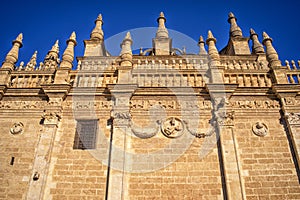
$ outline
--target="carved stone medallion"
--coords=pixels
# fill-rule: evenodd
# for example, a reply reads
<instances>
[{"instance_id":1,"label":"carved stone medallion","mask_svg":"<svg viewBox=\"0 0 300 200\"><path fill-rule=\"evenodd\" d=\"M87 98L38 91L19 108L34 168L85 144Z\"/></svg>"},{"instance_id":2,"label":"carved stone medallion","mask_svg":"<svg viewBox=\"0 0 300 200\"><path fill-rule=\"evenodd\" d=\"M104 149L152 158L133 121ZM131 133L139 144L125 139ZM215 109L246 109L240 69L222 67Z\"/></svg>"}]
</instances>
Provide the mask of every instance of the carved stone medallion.
<instances>
[{"instance_id":1,"label":"carved stone medallion","mask_svg":"<svg viewBox=\"0 0 300 200\"><path fill-rule=\"evenodd\" d=\"M266 126L267 125L261 122L257 122L252 126L252 130L255 135L262 137L267 135L269 131L268 132L268 127Z\"/></svg>"},{"instance_id":2,"label":"carved stone medallion","mask_svg":"<svg viewBox=\"0 0 300 200\"><path fill-rule=\"evenodd\" d=\"M169 117L171 118L167 118L161 125L161 130L164 135L169 138L175 138L179 137L183 134L184 126L183 122L179 119L175 117Z\"/></svg>"},{"instance_id":3,"label":"carved stone medallion","mask_svg":"<svg viewBox=\"0 0 300 200\"><path fill-rule=\"evenodd\" d=\"M15 122L10 130L10 133L14 135L21 134L23 133L23 130L24 126L22 122L17 122L16 124Z\"/></svg>"}]
</instances>

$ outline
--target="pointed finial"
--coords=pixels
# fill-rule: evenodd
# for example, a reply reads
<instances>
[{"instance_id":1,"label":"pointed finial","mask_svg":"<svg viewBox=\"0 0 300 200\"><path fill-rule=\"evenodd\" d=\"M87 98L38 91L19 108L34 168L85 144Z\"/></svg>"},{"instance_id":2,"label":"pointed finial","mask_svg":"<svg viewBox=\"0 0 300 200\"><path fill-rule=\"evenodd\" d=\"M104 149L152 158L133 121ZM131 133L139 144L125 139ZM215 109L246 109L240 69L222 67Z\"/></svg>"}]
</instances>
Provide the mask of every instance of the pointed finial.
<instances>
[{"instance_id":1,"label":"pointed finial","mask_svg":"<svg viewBox=\"0 0 300 200\"><path fill-rule=\"evenodd\" d=\"M12 43L13 45L11 49L8 53L2 66L2 68L8 68L13 70L14 68L15 63L18 61L19 51L19 49L23 46L22 42L23 38L23 34L21 32L17 37Z\"/></svg>"},{"instance_id":2,"label":"pointed finial","mask_svg":"<svg viewBox=\"0 0 300 200\"><path fill-rule=\"evenodd\" d=\"M70 40L76 41L76 35L75 31L73 31L69 39Z\"/></svg>"},{"instance_id":3,"label":"pointed finial","mask_svg":"<svg viewBox=\"0 0 300 200\"><path fill-rule=\"evenodd\" d=\"M102 14L99 14L96 20L97 21L102 21Z\"/></svg>"},{"instance_id":4,"label":"pointed finial","mask_svg":"<svg viewBox=\"0 0 300 200\"><path fill-rule=\"evenodd\" d=\"M164 19L164 22L166 22L166 19L163 12L160 12L160 14L157 20L158 23L159 21L159 19Z\"/></svg>"},{"instance_id":5,"label":"pointed finial","mask_svg":"<svg viewBox=\"0 0 300 200\"><path fill-rule=\"evenodd\" d=\"M37 59L37 51L35 51L30 60L26 65L25 70L28 71L33 71L37 63L36 61Z\"/></svg>"},{"instance_id":6,"label":"pointed finial","mask_svg":"<svg viewBox=\"0 0 300 200\"><path fill-rule=\"evenodd\" d=\"M206 43L208 46L208 53L210 57L214 60L219 60L219 54L217 49L215 45L216 41L216 37L215 39L211 31L209 29L207 38Z\"/></svg>"},{"instance_id":7,"label":"pointed finial","mask_svg":"<svg viewBox=\"0 0 300 200\"><path fill-rule=\"evenodd\" d=\"M252 53L256 53L254 54L260 53L264 53L264 49L263 46L258 39L258 36L252 28L250 30L250 37L252 41Z\"/></svg>"},{"instance_id":8,"label":"pointed finial","mask_svg":"<svg viewBox=\"0 0 300 200\"><path fill-rule=\"evenodd\" d=\"M268 34L265 32L263 32L263 40L269 40L273 41L272 38L270 38Z\"/></svg>"},{"instance_id":9,"label":"pointed finial","mask_svg":"<svg viewBox=\"0 0 300 200\"><path fill-rule=\"evenodd\" d=\"M233 13L231 11L228 15L228 23L230 23L230 36L233 37L242 37L242 32L241 28L237 25L237 20Z\"/></svg>"},{"instance_id":10,"label":"pointed finial","mask_svg":"<svg viewBox=\"0 0 300 200\"><path fill-rule=\"evenodd\" d=\"M120 46L121 46L121 50L120 54L121 58L121 62L120 65L123 66L129 67L132 66L132 48L131 50L132 41L131 37L130 32L127 32L125 37Z\"/></svg>"},{"instance_id":11,"label":"pointed finial","mask_svg":"<svg viewBox=\"0 0 300 200\"><path fill-rule=\"evenodd\" d=\"M204 43L204 40L202 35L200 35L198 42L199 43Z\"/></svg>"},{"instance_id":12,"label":"pointed finial","mask_svg":"<svg viewBox=\"0 0 300 200\"><path fill-rule=\"evenodd\" d=\"M132 54L131 45L132 45L132 41L130 32L127 32L125 37L122 42L120 46L122 50L121 51L120 55L122 56L124 54Z\"/></svg>"},{"instance_id":13,"label":"pointed finial","mask_svg":"<svg viewBox=\"0 0 300 200\"><path fill-rule=\"evenodd\" d=\"M199 48L199 55L206 55L207 53L207 51L205 49L205 44L202 34L199 38L198 44Z\"/></svg>"},{"instance_id":14,"label":"pointed finial","mask_svg":"<svg viewBox=\"0 0 300 200\"><path fill-rule=\"evenodd\" d=\"M22 45L19 47L22 47L23 34L21 32L17 37L14 42L18 42Z\"/></svg>"},{"instance_id":15,"label":"pointed finial","mask_svg":"<svg viewBox=\"0 0 300 200\"><path fill-rule=\"evenodd\" d=\"M266 48L266 53L267 59L269 63L269 67L272 68L276 68L281 66L281 61L280 61L277 53L272 44L273 41L266 32L263 32L263 44Z\"/></svg>"},{"instance_id":16,"label":"pointed finial","mask_svg":"<svg viewBox=\"0 0 300 200\"><path fill-rule=\"evenodd\" d=\"M90 36L91 39L103 40L104 36L104 34L102 28L103 23L102 16L100 13L95 21L95 27L92 32Z\"/></svg>"},{"instance_id":17,"label":"pointed finial","mask_svg":"<svg viewBox=\"0 0 300 200\"><path fill-rule=\"evenodd\" d=\"M63 68L72 69L74 57L74 47L75 47L77 43L76 40L76 35L73 31L70 37L67 41L67 47L64 52L62 56L62 61L60 65L60 68Z\"/></svg>"},{"instance_id":18,"label":"pointed finial","mask_svg":"<svg viewBox=\"0 0 300 200\"><path fill-rule=\"evenodd\" d=\"M56 40L55 44L53 45L51 50L50 51L54 52L59 53L59 40Z\"/></svg>"},{"instance_id":19,"label":"pointed finial","mask_svg":"<svg viewBox=\"0 0 300 200\"><path fill-rule=\"evenodd\" d=\"M255 31L251 28L250 29L250 35L252 35L256 34L257 35Z\"/></svg>"},{"instance_id":20,"label":"pointed finial","mask_svg":"<svg viewBox=\"0 0 300 200\"><path fill-rule=\"evenodd\" d=\"M216 43L216 40L213 35L211 31L212 30L208 30L208 33L207 40L215 40Z\"/></svg>"},{"instance_id":21,"label":"pointed finial","mask_svg":"<svg viewBox=\"0 0 300 200\"><path fill-rule=\"evenodd\" d=\"M131 36L130 32L127 32L124 40L131 40Z\"/></svg>"},{"instance_id":22,"label":"pointed finial","mask_svg":"<svg viewBox=\"0 0 300 200\"><path fill-rule=\"evenodd\" d=\"M236 18L232 12L229 12L228 17L231 18L235 18L236 20Z\"/></svg>"},{"instance_id":23,"label":"pointed finial","mask_svg":"<svg viewBox=\"0 0 300 200\"><path fill-rule=\"evenodd\" d=\"M143 49L144 48L140 47L139 55L143 55Z\"/></svg>"},{"instance_id":24,"label":"pointed finial","mask_svg":"<svg viewBox=\"0 0 300 200\"><path fill-rule=\"evenodd\" d=\"M160 15L157 20L159 26L157 31L156 34L156 38L167 38L169 37L168 32L168 31L165 26L166 19L162 11L160 14Z\"/></svg>"}]
</instances>

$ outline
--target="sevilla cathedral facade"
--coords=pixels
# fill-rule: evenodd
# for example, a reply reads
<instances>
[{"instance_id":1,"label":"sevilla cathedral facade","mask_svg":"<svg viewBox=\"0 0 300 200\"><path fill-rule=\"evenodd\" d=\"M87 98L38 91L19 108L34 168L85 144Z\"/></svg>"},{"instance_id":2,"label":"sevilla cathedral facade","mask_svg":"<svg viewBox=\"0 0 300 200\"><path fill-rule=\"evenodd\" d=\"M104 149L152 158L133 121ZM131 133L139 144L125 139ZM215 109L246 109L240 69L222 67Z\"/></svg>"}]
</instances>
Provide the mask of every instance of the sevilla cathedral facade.
<instances>
[{"instance_id":1,"label":"sevilla cathedral facade","mask_svg":"<svg viewBox=\"0 0 300 200\"><path fill-rule=\"evenodd\" d=\"M42 63L37 64L37 51L26 63L18 61L18 56L22 46L22 33L17 36L2 63L0 73L0 199L45 199L62 200L84 199L127 200L166 199L223 200L300 199L300 74L299 61L281 61L274 47L272 38L265 32L261 33L261 40L252 28L248 34L243 33L233 13L228 14L228 24L229 36L227 45L221 49L217 49L216 44L217 40L210 31L195 44L197 52L191 53L172 45L176 38L170 36L164 13L159 13L157 20L157 26L152 37L152 47L133 50L134 39L128 31L115 48L121 53L114 57L105 47L102 16L100 14L91 28L90 38L84 41L84 54L76 57L73 52L77 43L74 31L67 40L67 47L60 52L58 41L51 46Z\"/></svg>"}]
</instances>

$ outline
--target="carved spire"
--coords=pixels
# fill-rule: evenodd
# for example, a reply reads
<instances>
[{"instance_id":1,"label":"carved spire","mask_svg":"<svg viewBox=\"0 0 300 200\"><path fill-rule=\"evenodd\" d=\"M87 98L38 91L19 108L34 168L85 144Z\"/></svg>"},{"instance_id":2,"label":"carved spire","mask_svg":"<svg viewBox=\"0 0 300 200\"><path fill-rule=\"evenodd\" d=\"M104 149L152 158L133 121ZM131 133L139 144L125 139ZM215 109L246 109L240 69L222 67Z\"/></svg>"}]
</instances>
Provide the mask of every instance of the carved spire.
<instances>
[{"instance_id":1,"label":"carved spire","mask_svg":"<svg viewBox=\"0 0 300 200\"><path fill-rule=\"evenodd\" d=\"M133 42L132 41L130 32L127 32L126 36L125 37L120 46L121 46L121 52L120 54L122 61L131 61L132 59L132 53L131 46Z\"/></svg>"},{"instance_id":2,"label":"carved spire","mask_svg":"<svg viewBox=\"0 0 300 200\"><path fill-rule=\"evenodd\" d=\"M161 12L160 15L157 20L159 27L158 25L158 29L156 33L156 38L167 38L169 37L168 32L168 31L165 26L166 19L163 12Z\"/></svg>"},{"instance_id":3,"label":"carved spire","mask_svg":"<svg viewBox=\"0 0 300 200\"><path fill-rule=\"evenodd\" d=\"M104 36L104 34L102 28L103 23L102 16L100 13L98 17L95 21L95 27L92 32L90 36L91 39L103 40Z\"/></svg>"},{"instance_id":4,"label":"carved spire","mask_svg":"<svg viewBox=\"0 0 300 200\"><path fill-rule=\"evenodd\" d=\"M55 44L53 45L51 50L50 51L50 52L54 52L58 54L59 52L59 44L58 46L59 40L56 40Z\"/></svg>"},{"instance_id":5,"label":"carved spire","mask_svg":"<svg viewBox=\"0 0 300 200\"><path fill-rule=\"evenodd\" d=\"M205 48L205 44L202 34L199 38L198 44L199 48L199 55L206 55L207 53L206 49Z\"/></svg>"},{"instance_id":6,"label":"carved spire","mask_svg":"<svg viewBox=\"0 0 300 200\"><path fill-rule=\"evenodd\" d=\"M259 41L258 36L252 28L250 30L250 37L252 41L253 44L252 49L252 53L256 53L254 54L260 53L264 53L264 49L262 44Z\"/></svg>"},{"instance_id":7,"label":"carved spire","mask_svg":"<svg viewBox=\"0 0 300 200\"><path fill-rule=\"evenodd\" d=\"M67 41L67 47L64 52L62 57L62 61L60 65L60 68L65 68L72 69L74 57L74 47L75 47L77 43L76 40L76 35L73 31L70 37Z\"/></svg>"},{"instance_id":8,"label":"carved spire","mask_svg":"<svg viewBox=\"0 0 300 200\"><path fill-rule=\"evenodd\" d=\"M266 56L269 63L269 67L273 68L274 67L280 67L281 65L281 61L280 61L277 53L272 44L273 40L270 38L266 32L263 32L263 44L266 48Z\"/></svg>"},{"instance_id":9,"label":"carved spire","mask_svg":"<svg viewBox=\"0 0 300 200\"><path fill-rule=\"evenodd\" d=\"M30 60L27 64L25 68L26 71L33 71L37 63L37 51L35 51Z\"/></svg>"},{"instance_id":10,"label":"carved spire","mask_svg":"<svg viewBox=\"0 0 300 200\"><path fill-rule=\"evenodd\" d=\"M59 61L59 44L58 46L59 41L57 39L55 43L52 47L51 50L49 50L44 60L43 67L43 69L57 69Z\"/></svg>"},{"instance_id":11,"label":"carved spire","mask_svg":"<svg viewBox=\"0 0 300 200\"><path fill-rule=\"evenodd\" d=\"M228 16L228 21L230 24L230 37L242 37L242 31L240 27L238 26L236 22L237 20L233 13L231 11Z\"/></svg>"},{"instance_id":12,"label":"carved spire","mask_svg":"<svg viewBox=\"0 0 300 200\"><path fill-rule=\"evenodd\" d=\"M216 43L216 37L215 39L211 31L209 29L207 38L206 43L208 46L208 53L211 58L217 60L219 59L219 54L217 49L215 45Z\"/></svg>"},{"instance_id":13,"label":"carved spire","mask_svg":"<svg viewBox=\"0 0 300 200\"><path fill-rule=\"evenodd\" d=\"M18 61L19 49L23 46L22 42L23 38L23 34L21 32L17 37L12 43L13 45L11 49L8 53L2 66L2 68L5 68L14 69L14 66L17 61Z\"/></svg>"}]
</instances>

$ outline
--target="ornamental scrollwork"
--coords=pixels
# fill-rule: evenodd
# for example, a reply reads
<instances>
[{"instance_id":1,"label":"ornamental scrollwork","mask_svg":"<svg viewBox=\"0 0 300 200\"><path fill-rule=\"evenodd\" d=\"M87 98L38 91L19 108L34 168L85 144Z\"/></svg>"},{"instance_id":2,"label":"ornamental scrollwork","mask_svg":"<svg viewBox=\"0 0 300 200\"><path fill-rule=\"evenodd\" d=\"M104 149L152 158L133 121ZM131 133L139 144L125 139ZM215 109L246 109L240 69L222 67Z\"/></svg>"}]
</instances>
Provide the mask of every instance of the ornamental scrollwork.
<instances>
[{"instance_id":1,"label":"ornamental scrollwork","mask_svg":"<svg viewBox=\"0 0 300 200\"><path fill-rule=\"evenodd\" d=\"M127 112L113 112L113 118L116 119L129 119L130 120L131 119L131 115L129 111L125 111Z\"/></svg>"},{"instance_id":2,"label":"ornamental scrollwork","mask_svg":"<svg viewBox=\"0 0 300 200\"><path fill-rule=\"evenodd\" d=\"M234 116L235 112L233 111L229 112L223 111L217 111L216 114L216 119L219 125L226 126L232 126L234 122Z\"/></svg>"},{"instance_id":3,"label":"ornamental scrollwork","mask_svg":"<svg viewBox=\"0 0 300 200\"><path fill-rule=\"evenodd\" d=\"M289 124L300 124L300 113L296 113L290 112L292 113L288 113L287 116L287 117Z\"/></svg>"},{"instance_id":4,"label":"ornamental scrollwork","mask_svg":"<svg viewBox=\"0 0 300 200\"><path fill-rule=\"evenodd\" d=\"M43 113L42 118L44 122L44 124L57 124L57 123L61 118L60 113L58 112L44 112L44 115Z\"/></svg>"}]
</instances>

